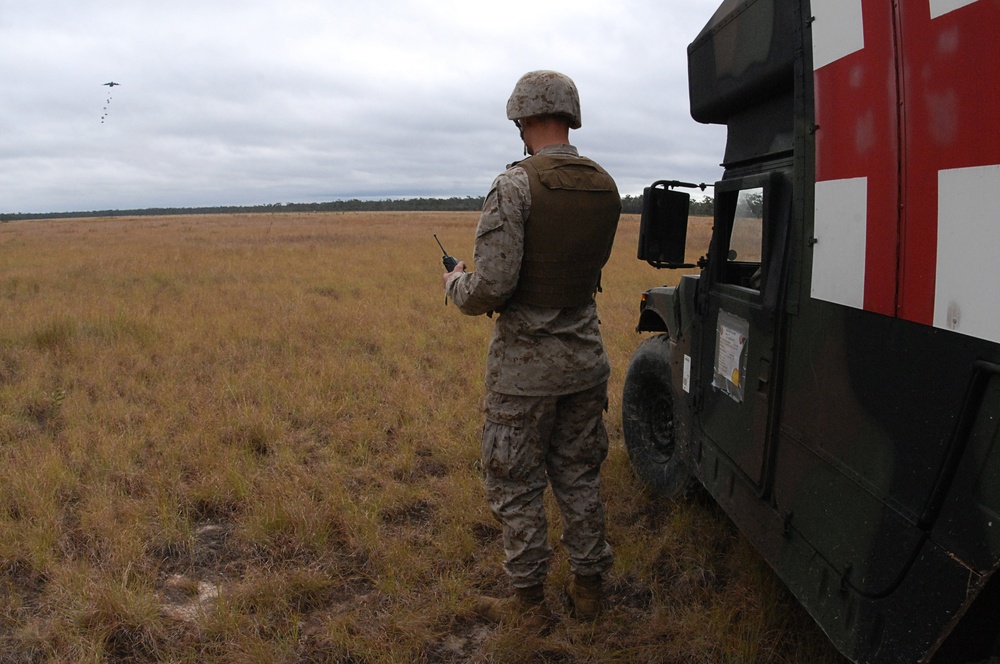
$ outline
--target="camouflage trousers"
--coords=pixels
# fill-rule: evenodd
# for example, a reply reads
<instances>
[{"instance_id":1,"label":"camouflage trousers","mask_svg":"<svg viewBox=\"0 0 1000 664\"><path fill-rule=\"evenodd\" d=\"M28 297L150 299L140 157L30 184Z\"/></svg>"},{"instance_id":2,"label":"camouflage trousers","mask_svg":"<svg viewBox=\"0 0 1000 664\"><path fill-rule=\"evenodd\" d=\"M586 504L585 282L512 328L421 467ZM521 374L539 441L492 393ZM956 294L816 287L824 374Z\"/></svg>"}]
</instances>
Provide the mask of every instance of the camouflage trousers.
<instances>
[{"instance_id":1,"label":"camouflage trousers","mask_svg":"<svg viewBox=\"0 0 1000 664\"><path fill-rule=\"evenodd\" d=\"M605 516L600 491L600 468L608 453L608 440L603 418L607 403L607 386L605 382L596 388L569 395L538 397L513 396L487 391L482 451L487 499L493 513L503 526L503 538L506 560L504 567L515 587L528 587L545 581L552 552L543 498L546 487L550 484L560 510L562 523L562 544L573 572L583 575L602 573L612 566L613 553L605 538Z\"/></svg>"}]
</instances>

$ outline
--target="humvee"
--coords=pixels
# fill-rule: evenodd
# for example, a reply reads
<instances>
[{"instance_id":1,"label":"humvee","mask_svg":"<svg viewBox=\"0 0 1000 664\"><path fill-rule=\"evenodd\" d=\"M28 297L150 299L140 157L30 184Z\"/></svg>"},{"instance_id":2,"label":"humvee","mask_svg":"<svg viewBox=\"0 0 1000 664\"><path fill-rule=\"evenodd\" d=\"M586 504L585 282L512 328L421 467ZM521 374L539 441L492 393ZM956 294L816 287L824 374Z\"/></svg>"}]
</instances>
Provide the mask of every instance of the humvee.
<instances>
[{"instance_id":1,"label":"humvee","mask_svg":"<svg viewBox=\"0 0 1000 664\"><path fill-rule=\"evenodd\" d=\"M644 191L638 257L659 268L697 267L668 287L654 287L642 295L637 330L656 333L641 343L630 363L622 396L623 432L636 474L656 491L678 495L695 479L711 494L845 656L856 662L981 661L1000 654L1000 294L1000 74L1000 0L726 0L687 49L692 119L728 127L722 179L715 183L713 233L708 249L685 247L689 194L675 181L659 181Z\"/></svg>"}]
</instances>

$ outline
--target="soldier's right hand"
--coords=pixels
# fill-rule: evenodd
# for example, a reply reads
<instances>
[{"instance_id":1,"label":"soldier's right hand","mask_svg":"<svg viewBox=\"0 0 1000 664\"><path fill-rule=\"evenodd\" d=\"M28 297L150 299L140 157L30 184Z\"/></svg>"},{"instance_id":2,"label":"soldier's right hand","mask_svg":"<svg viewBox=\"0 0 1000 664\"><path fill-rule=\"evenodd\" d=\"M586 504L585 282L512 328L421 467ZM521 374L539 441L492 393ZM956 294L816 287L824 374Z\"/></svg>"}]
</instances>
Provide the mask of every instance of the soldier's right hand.
<instances>
[{"instance_id":1,"label":"soldier's right hand","mask_svg":"<svg viewBox=\"0 0 1000 664\"><path fill-rule=\"evenodd\" d=\"M448 285L452 278L465 272L465 265L464 261L459 261L455 267L451 272L447 272L443 273L443 285L446 290Z\"/></svg>"}]
</instances>

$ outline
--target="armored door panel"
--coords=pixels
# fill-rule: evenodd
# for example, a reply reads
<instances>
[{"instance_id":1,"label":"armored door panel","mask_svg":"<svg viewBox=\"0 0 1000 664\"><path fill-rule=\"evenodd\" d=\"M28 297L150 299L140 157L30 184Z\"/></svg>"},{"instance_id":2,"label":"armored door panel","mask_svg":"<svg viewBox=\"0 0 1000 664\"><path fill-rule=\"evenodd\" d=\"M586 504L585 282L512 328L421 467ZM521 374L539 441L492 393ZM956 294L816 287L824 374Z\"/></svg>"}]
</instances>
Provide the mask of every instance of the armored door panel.
<instances>
[{"instance_id":1,"label":"armored door panel","mask_svg":"<svg viewBox=\"0 0 1000 664\"><path fill-rule=\"evenodd\" d=\"M762 309L753 294L725 288L709 297L714 327L707 329L702 366L713 368L712 382L705 390L702 415L703 431L755 486L760 484L763 472L768 406L770 397L769 378L773 338L761 324Z\"/></svg>"}]
</instances>

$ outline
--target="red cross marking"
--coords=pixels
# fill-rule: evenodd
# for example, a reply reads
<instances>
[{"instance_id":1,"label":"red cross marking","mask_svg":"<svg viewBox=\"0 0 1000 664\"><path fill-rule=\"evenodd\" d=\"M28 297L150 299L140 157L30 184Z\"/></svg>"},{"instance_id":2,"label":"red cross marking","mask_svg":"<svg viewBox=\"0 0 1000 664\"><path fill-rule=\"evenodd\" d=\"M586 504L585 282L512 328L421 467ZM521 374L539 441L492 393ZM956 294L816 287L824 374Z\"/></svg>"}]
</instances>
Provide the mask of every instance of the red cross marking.
<instances>
[{"instance_id":1,"label":"red cross marking","mask_svg":"<svg viewBox=\"0 0 1000 664\"><path fill-rule=\"evenodd\" d=\"M938 222L938 174L940 170L1000 164L1000 58L1000 0L979 0L931 19L930 0L904 0L895 7L888 0L862 0L865 47L815 71L816 181L867 177L867 236L865 266L864 309L927 324L933 323Z\"/></svg>"}]
</instances>

